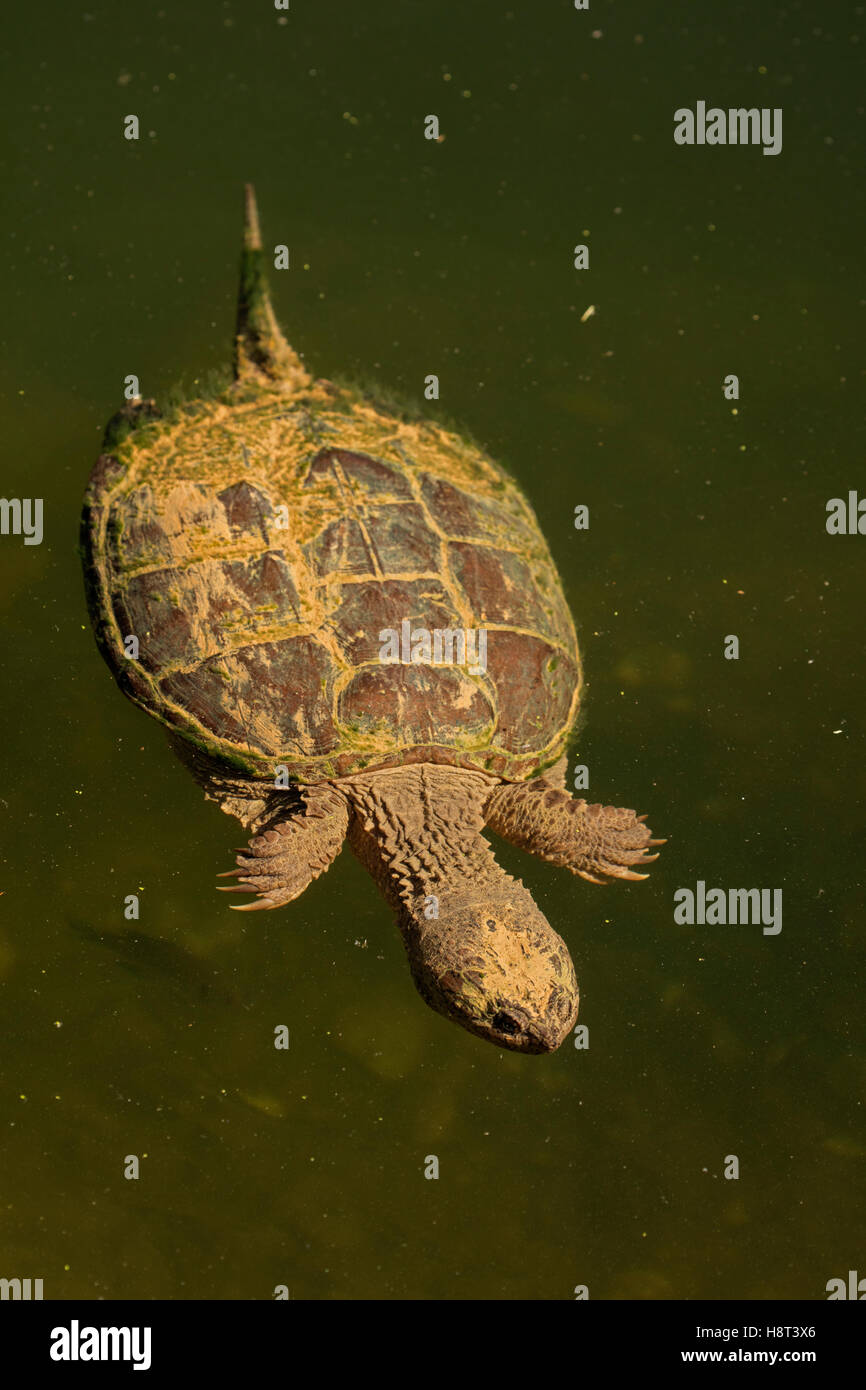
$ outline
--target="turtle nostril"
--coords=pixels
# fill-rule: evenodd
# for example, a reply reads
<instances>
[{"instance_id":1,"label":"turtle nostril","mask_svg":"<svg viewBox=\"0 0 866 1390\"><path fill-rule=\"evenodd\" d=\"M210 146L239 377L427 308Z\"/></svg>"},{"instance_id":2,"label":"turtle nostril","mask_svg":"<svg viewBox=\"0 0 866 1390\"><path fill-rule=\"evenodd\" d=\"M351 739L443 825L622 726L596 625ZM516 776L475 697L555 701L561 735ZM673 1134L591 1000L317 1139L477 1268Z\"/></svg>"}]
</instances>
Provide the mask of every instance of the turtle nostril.
<instances>
[{"instance_id":1,"label":"turtle nostril","mask_svg":"<svg viewBox=\"0 0 866 1390\"><path fill-rule=\"evenodd\" d=\"M493 1017L492 1022L493 1027L498 1031L507 1035L515 1035L519 1030L519 1024L507 1013L500 1011Z\"/></svg>"}]
</instances>

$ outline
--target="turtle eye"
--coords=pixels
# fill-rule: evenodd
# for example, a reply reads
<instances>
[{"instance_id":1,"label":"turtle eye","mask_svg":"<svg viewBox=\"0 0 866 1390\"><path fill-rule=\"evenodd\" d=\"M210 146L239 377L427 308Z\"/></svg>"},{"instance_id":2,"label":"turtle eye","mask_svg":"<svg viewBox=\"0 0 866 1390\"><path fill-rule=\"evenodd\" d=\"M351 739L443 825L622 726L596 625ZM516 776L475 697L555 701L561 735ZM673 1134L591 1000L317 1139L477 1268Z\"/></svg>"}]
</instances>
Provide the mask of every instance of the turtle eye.
<instances>
[{"instance_id":1,"label":"turtle eye","mask_svg":"<svg viewBox=\"0 0 866 1390\"><path fill-rule=\"evenodd\" d=\"M504 1012L500 1011L492 1018L492 1026L498 1031L506 1035L515 1035L519 1030L519 1025L510 1015Z\"/></svg>"}]
</instances>

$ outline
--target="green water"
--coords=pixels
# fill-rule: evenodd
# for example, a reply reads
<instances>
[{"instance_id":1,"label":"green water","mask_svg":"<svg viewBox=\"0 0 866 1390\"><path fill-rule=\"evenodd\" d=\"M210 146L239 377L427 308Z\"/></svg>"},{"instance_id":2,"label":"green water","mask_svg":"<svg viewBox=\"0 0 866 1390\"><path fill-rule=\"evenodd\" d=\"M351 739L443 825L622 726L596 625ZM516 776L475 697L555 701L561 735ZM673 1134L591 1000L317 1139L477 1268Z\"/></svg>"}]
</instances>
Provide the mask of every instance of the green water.
<instances>
[{"instance_id":1,"label":"green water","mask_svg":"<svg viewBox=\"0 0 866 1390\"><path fill-rule=\"evenodd\" d=\"M824 1298L827 1279L865 1269L864 1192L864 538L827 536L825 502L866 484L863 461L863 6L616 4L527 3L310 5L167 3L159 11L87 0L87 10L51 3L5 16L7 235L3 238L3 496L44 498L44 543L0 535L3 672L0 898L1 1276L43 1277L46 1298L268 1298L280 1283L296 1298L569 1299L582 1283L594 1298ZM232 915L212 887L244 835L209 803L169 752L161 729L120 697L92 642L75 549L82 488L128 372L154 397L229 360L243 181L256 182L267 240L290 245L292 271L275 278L275 304L290 337L317 372L367 375L419 397L428 372L440 375L443 405L521 478L549 540L578 623L589 683L578 757L590 767L590 798L637 807L669 841L646 883L596 888L503 846L500 862L523 878L575 957L590 1047L532 1059L499 1052L432 1014L416 996L388 910L349 851L294 906L274 914ZM675 146L673 111L697 103L784 109L784 151ZM675 925L673 892L702 879L710 886L783 889L784 927ZM443 142L422 139L426 114L439 115ZM128 112L142 122L137 144L121 137ZM576 243L590 246L590 270L572 268ZM125 922L123 901L140 894L141 920ZM288 1053L271 1045L279 1023L292 1030ZM726 374L740 376L740 400L724 400ZM589 531L571 525L577 504L590 506ZM723 659L726 635L739 635L740 660ZM439 1157L439 1181L424 1180L425 1156ZM122 1176L130 1154L141 1158L139 1181Z\"/></svg>"}]
</instances>

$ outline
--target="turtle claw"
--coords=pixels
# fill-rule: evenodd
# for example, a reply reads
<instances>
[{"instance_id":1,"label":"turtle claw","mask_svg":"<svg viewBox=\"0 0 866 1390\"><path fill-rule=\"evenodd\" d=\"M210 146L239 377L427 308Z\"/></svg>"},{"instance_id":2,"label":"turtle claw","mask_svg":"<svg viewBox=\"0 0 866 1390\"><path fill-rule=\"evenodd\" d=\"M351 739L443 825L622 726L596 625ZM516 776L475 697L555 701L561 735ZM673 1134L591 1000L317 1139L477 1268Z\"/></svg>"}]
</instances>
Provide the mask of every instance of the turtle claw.
<instances>
[{"instance_id":1,"label":"turtle claw","mask_svg":"<svg viewBox=\"0 0 866 1390\"><path fill-rule=\"evenodd\" d=\"M602 886L606 885L606 879L597 877L588 871L579 869L575 871L580 877L589 882Z\"/></svg>"},{"instance_id":2,"label":"turtle claw","mask_svg":"<svg viewBox=\"0 0 866 1390\"><path fill-rule=\"evenodd\" d=\"M599 865L593 865L604 877L600 878L584 870L577 870L580 876L591 882L604 884L613 879L633 881L640 881L649 878L649 874L637 872L629 865L638 865L643 866L656 859L657 855L645 855L641 853L629 857L625 862L615 863L606 861Z\"/></svg>"},{"instance_id":3,"label":"turtle claw","mask_svg":"<svg viewBox=\"0 0 866 1390\"><path fill-rule=\"evenodd\" d=\"M624 880L640 881L648 878L649 874L636 873L629 869L623 867L619 867L608 871L612 876Z\"/></svg>"},{"instance_id":4,"label":"turtle claw","mask_svg":"<svg viewBox=\"0 0 866 1390\"><path fill-rule=\"evenodd\" d=\"M597 808L587 810L593 830L605 818L609 823L597 839L594 834L586 844L576 843L568 868L588 882L600 884L614 880L641 881L650 876L643 869L658 858L658 854L648 852L656 846L664 844L665 840L650 838L649 829L644 823L648 817L616 808Z\"/></svg>"}]
</instances>

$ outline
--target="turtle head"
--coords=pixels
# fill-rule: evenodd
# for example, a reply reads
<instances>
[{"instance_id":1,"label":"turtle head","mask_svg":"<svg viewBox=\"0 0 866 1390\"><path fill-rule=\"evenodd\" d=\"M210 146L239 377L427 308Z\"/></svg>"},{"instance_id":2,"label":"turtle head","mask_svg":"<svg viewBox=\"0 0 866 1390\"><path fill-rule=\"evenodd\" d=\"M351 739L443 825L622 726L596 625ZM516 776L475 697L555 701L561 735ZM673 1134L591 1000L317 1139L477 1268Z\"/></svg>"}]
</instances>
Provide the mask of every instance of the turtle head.
<instances>
[{"instance_id":1,"label":"turtle head","mask_svg":"<svg viewBox=\"0 0 866 1390\"><path fill-rule=\"evenodd\" d=\"M440 1013L475 1034L503 1048L524 1053L549 1053L558 1048L575 1024L578 1007L578 985L566 945L549 924L523 885L501 876L486 894L482 889L475 898L443 896L435 901L436 915L426 916L431 909L429 898L403 907L403 930L415 983L425 1001Z\"/></svg>"}]
</instances>

